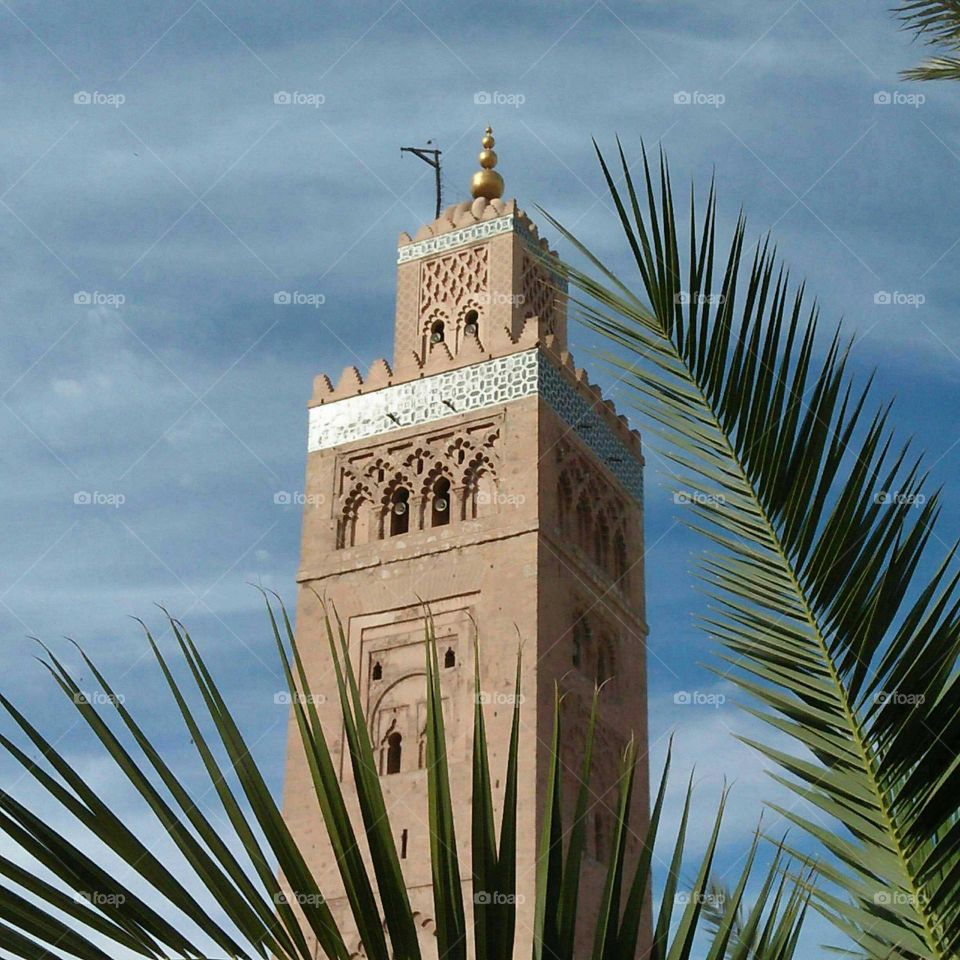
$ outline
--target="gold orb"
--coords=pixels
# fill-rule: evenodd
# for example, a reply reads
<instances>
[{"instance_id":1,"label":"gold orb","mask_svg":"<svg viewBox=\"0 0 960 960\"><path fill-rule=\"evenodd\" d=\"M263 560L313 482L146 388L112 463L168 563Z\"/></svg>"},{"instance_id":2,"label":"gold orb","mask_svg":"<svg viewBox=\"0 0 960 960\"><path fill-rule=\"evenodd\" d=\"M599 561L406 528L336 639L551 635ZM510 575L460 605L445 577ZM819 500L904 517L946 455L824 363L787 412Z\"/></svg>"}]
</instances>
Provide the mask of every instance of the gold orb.
<instances>
[{"instance_id":1,"label":"gold orb","mask_svg":"<svg viewBox=\"0 0 960 960\"><path fill-rule=\"evenodd\" d=\"M475 173L471 180L471 193L474 198L483 197L490 200L502 197L504 186L503 178L493 169L484 169Z\"/></svg>"},{"instance_id":2,"label":"gold orb","mask_svg":"<svg viewBox=\"0 0 960 960\"><path fill-rule=\"evenodd\" d=\"M489 132L483 136L481 143L484 148L489 149L493 147L495 142L494 138Z\"/></svg>"},{"instance_id":3,"label":"gold orb","mask_svg":"<svg viewBox=\"0 0 960 960\"><path fill-rule=\"evenodd\" d=\"M478 159L480 166L487 169L495 167L498 159L496 153L491 149L486 149L479 153Z\"/></svg>"}]
</instances>

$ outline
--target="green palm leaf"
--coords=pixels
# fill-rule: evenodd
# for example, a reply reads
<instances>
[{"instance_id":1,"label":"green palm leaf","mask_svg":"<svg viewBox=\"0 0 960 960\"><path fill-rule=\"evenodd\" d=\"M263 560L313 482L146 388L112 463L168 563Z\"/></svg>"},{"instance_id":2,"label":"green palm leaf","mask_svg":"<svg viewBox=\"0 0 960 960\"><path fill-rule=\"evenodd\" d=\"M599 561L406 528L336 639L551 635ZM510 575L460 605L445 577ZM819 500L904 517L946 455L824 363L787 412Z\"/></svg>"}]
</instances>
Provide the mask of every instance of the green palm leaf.
<instances>
[{"instance_id":1,"label":"green palm leaf","mask_svg":"<svg viewBox=\"0 0 960 960\"><path fill-rule=\"evenodd\" d=\"M906 28L915 31L919 37L931 45L943 47L954 53L960 52L960 0L906 0L895 9ZM960 80L960 56L935 56L928 59L918 67L903 72L904 78L914 80Z\"/></svg>"},{"instance_id":2,"label":"green palm leaf","mask_svg":"<svg viewBox=\"0 0 960 960\"><path fill-rule=\"evenodd\" d=\"M819 903L872 957L956 958L960 939L960 689L957 666L960 649L960 602L951 554L927 577L920 571L939 510L937 493L924 494L921 462L893 444L886 407L867 414L868 386L855 391L846 373L848 351L837 333L826 342L824 358L815 360L817 309L807 305L804 288L794 289L767 241L745 256L745 221L738 220L723 261L717 253L715 197L712 186L701 221L692 200L686 245L681 245L668 169L661 159L658 185L643 156L644 178L638 189L621 147L619 188L603 156L599 160L642 283L642 296L610 271L565 229L553 221L589 261L592 273L568 268L587 323L621 348L610 359L637 406L652 420L666 456L677 465L679 486L704 495L692 497L692 524L712 545L701 571L715 603L705 627L728 648L732 675L743 688L767 705L759 714L806 749L795 756L754 744L787 772L795 791L847 828L838 832L795 812L783 813L827 847L834 859L827 875L848 890L850 900Z\"/></svg>"},{"instance_id":3,"label":"green palm leaf","mask_svg":"<svg viewBox=\"0 0 960 960\"><path fill-rule=\"evenodd\" d=\"M314 939L327 958L346 958L350 952L303 854L289 831L228 705L190 634L175 618L167 621L192 683L182 686L149 630L144 630L162 676L233 833L225 834L201 809L90 658L80 655L106 696L93 704L83 695L72 671L49 649L43 662L81 721L156 817L156 832L175 844L187 868L177 877L111 810L109 798L74 770L52 742L4 696L0 702L16 731L43 757L45 768L5 734L0 745L52 801L68 812L124 866L123 875L146 881L153 894L143 899L106 867L8 793L0 790L0 832L49 872L52 882L0 856L0 955L20 959L59 956L90 960L111 960L117 947L142 957L314 960ZM289 688L292 715L361 942L367 957L420 959L421 951L344 633L338 620L326 620L361 814L362 832L352 823L290 622L267 601L268 619ZM640 946L641 918L648 904L653 850L666 793L666 768L639 857L628 858L629 812L638 752L631 742L622 760L616 832L599 917L577 916L577 897L589 793L590 756L585 757L572 831L563 829L559 749L553 751L544 845L539 856L536 956L572 958L577 923L594 925L596 960L633 960ZM500 960L514 955L520 667L519 663L504 797L497 831L479 682L478 652L473 772L472 888L488 894L487 904L473 904L476 960ZM454 827L436 644L427 613L428 789L438 956L465 956L468 932L462 857ZM708 930L702 906L722 820L723 802L692 891L680 889L685 831L681 831L674 849L650 958L680 960L690 957L697 935ZM791 960L811 892L809 882L791 882L779 857L772 864L745 921L765 934L756 960ZM727 945L734 929L732 917L712 923L713 944ZM202 889L226 919L216 920L193 889ZM738 907L753 865L752 853L738 888ZM683 823L687 822L691 792L688 787ZM558 695L555 743L560 743ZM198 694L202 712L189 706ZM204 734L211 727L218 745Z\"/></svg>"}]
</instances>

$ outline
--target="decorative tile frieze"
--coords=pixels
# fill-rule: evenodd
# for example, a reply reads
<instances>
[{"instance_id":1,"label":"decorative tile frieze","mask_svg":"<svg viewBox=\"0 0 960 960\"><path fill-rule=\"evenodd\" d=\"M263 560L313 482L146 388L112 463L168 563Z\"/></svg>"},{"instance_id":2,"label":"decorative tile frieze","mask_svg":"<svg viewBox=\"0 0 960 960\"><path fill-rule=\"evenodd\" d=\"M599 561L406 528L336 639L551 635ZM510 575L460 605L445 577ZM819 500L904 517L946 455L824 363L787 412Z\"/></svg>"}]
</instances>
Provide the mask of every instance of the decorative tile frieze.
<instances>
[{"instance_id":1,"label":"decorative tile frieze","mask_svg":"<svg viewBox=\"0 0 960 960\"><path fill-rule=\"evenodd\" d=\"M516 217L512 215L479 222L475 224L420 241L399 247L397 260L398 264L431 256L471 243L486 239L490 237L512 231Z\"/></svg>"},{"instance_id":2,"label":"decorative tile frieze","mask_svg":"<svg viewBox=\"0 0 960 960\"><path fill-rule=\"evenodd\" d=\"M637 459L610 427L603 416L565 378L555 364L537 348L490 360L315 407L310 410L308 451L313 452L376 436L400 429L427 424L456 414L476 411L539 394L561 418L604 463L633 497L643 502L643 471Z\"/></svg>"}]
</instances>

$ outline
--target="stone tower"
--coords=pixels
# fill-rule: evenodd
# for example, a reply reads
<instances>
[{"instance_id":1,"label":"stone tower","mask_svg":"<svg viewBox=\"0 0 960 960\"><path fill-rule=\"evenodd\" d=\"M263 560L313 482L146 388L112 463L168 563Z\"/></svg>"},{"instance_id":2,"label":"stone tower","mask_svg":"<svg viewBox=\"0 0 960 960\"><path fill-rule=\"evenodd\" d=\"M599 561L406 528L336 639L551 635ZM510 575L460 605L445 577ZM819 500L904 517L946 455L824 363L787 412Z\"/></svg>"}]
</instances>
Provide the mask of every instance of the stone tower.
<instances>
[{"instance_id":1,"label":"stone tower","mask_svg":"<svg viewBox=\"0 0 960 960\"><path fill-rule=\"evenodd\" d=\"M367 709L392 824L425 947L434 936L424 760L425 695L422 599L431 606L438 637L465 900L472 904L469 815L475 640L479 639L492 775L498 802L505 771L518 636L524 641L516 957L529 958L533 924L535 861L547 767L555 683L565 691L563 745L568 802L576 792L586 713L596 680L607 681L602 694L579 937L590 943L594 903L600 894L615 808L613 789L619 757L632 731L646 747L646 697L642 482L640 439L568 353L564 283L556 269L556 255L515 200L504 200L489 128L472 187L474 199L447 208L437 220L399 238L394 361L376 360L365 378L352 366L334 384L318 376L311 399L297 628L313 691L327 697L320 713L349 799L352 779L317 593L337 605ZM286 764L285 815L343 929L353 927L294 724ZM646 826L648 785L645 756L635 792L634 834Z\"/></svg>"}]
</instances>

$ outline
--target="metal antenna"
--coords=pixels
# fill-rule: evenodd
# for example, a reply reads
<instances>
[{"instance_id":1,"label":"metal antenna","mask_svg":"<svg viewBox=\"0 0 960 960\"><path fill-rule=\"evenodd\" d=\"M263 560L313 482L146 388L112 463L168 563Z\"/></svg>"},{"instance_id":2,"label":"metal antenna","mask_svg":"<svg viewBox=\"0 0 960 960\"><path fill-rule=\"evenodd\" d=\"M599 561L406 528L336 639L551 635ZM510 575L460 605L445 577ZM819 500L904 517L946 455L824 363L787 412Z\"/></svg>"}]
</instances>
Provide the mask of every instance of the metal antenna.
<instances>
[{"instance_id":1,"label":"metal antenna","mask_svg":"<svg viewBox=\"0 0 960 960\"><path fill-rule=\"evenodd\" d=\"M435 173L436 197L436 207L435 218L439 218L442 205L441 170L440 157L442 152L434 147L421 148L409 147L401 147L401 154L410 153L416 156L434 169ZM433 144L433 140L428 140L427 144Z\"/></svg>"}]
</instances>

